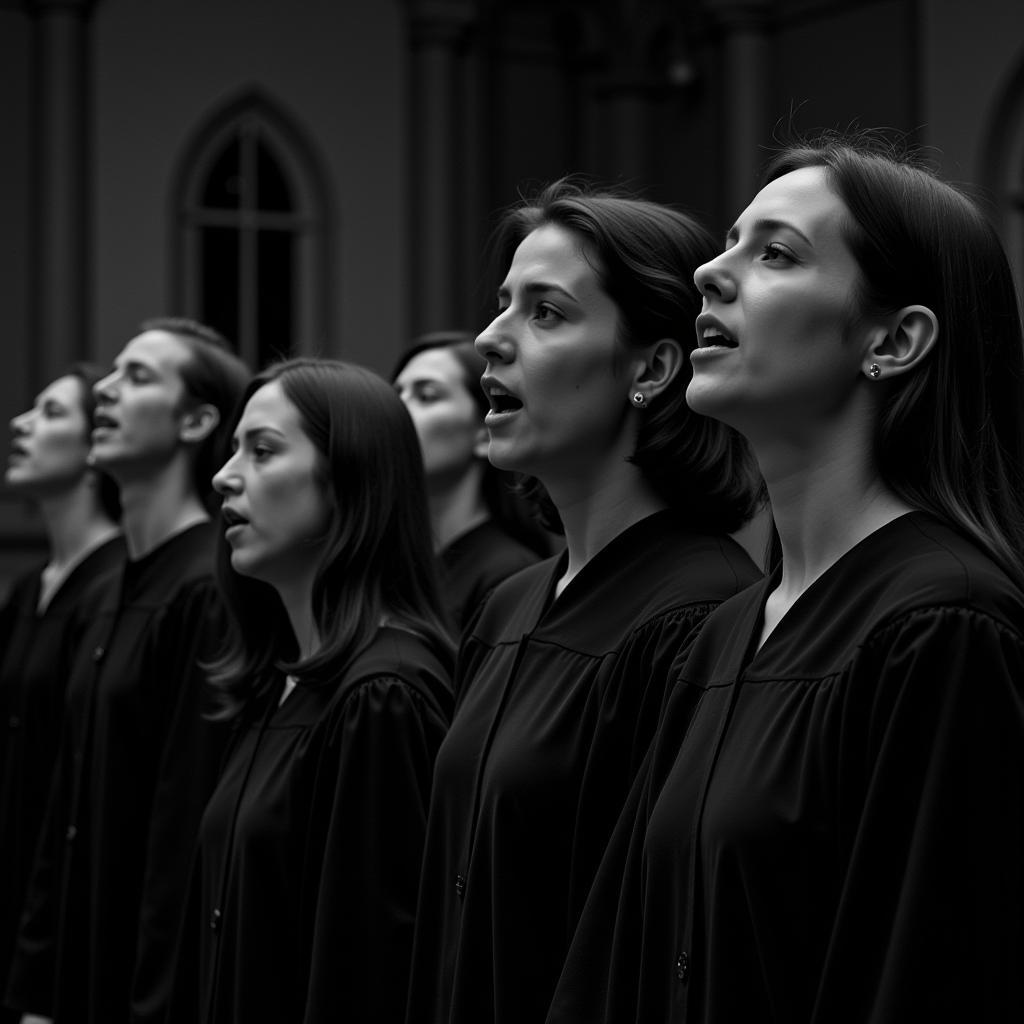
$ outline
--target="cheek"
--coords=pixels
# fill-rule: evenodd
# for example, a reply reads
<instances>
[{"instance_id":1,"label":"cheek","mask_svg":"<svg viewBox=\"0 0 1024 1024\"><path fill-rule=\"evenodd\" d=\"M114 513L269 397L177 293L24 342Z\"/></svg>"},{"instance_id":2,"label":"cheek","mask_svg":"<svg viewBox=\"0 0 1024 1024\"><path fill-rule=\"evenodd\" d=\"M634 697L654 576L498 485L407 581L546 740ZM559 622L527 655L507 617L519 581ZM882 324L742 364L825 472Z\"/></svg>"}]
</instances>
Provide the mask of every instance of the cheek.
<instances>
[{"instance_id":1,"label":"cheek","mask_svg":"<svg viewBox=\"0 0 1024 1024\"><path fill-rule=\"evenodd\" d=\"M52 430L46 434L38 449L44 458L64 463L73 462L84 462L89 450L89 440L84 436L84 425L81 429L69 427Z\"/></svg>"}]
</instances>

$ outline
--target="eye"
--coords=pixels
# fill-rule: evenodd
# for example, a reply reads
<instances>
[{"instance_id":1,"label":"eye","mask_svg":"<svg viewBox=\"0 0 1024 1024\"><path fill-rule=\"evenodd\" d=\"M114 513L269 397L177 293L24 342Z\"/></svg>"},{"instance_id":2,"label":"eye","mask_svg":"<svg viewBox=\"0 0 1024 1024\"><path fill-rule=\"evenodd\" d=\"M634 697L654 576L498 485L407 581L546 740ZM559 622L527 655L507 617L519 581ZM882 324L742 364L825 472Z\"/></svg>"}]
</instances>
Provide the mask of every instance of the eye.
<instances>
[{"instance_id":1,"label":"eye","mask_svg":"<svg viewBox=\"0 0 1024 1024\"><path fill-rule=\"evenodd\" d=\"M537 306L534 313L534 319L542 322L553 323L564 319L558 309L545 302L540 302Z\"/></svg>"},{"instance_id":2,"label":"eye","mask_svg":"<svg viewBox=\"0 0 1024 1024\"><path fill-rule=\"evenodd\" d=\"M48 419L53 419L62 418L66 413L64 407L57 403L52 401L47 401L43 406L42 410L44 416Z\"/></svg>"},{"instance_id":3,"label":"eye","mask_svg":"<svg viewBox=\"0 0 1024 1024\"><path fill-rule=\"evenodd\" d=\"M795 258L791 252L779 243L774 242L766 244L763 248L761 258L763 262L777 262L781 261L794 262Z\"/></svg>"},{"instance_id":4,"label":"eye","mask_svg":"<svg viewBox=\"0 0 1024 1024\"><path fill-rule=\"evenodd\" d=\"M425 384L416 389L416 396L418 400L426 404L434 403L441 399L442 395L441 391L436 385L430 384Z\"/></svg>"}]
</instances>

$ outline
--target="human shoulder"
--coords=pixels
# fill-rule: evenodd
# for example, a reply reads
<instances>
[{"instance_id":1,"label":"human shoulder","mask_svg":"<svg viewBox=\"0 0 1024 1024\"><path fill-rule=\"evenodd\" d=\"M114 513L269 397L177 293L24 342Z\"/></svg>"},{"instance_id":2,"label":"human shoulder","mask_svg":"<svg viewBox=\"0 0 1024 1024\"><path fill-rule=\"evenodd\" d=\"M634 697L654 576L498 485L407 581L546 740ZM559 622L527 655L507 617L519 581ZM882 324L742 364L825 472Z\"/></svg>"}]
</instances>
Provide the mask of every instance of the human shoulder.
<instances>
[{"instance_id":1,"label":"human shoulder","mask_svg":"<svg viewBox=\"0 0 1024 1024\"><path fill-rule=\"evenodd\" d=\"M372 690L382 699L391 691L403 692L417 702L427 704L438 713L450 718L453 702L451 680L452 667L450 656L417 632L394 625L386 625L378 629L371 641L354 657L340 674L334 688L331 703L336 712L355 699L365 699Z\"/></svg>"}]
</instances>

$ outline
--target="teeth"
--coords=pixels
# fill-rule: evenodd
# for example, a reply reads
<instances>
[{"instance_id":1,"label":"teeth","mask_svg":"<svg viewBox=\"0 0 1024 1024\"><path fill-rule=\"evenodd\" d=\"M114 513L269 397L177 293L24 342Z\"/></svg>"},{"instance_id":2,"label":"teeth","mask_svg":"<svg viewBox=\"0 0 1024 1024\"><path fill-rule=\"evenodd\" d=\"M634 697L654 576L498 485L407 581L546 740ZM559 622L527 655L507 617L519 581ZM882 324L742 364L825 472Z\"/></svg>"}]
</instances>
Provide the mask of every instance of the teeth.
<instances>
[{"instance_id":1,"label":"teeth","mask_svg":"<svg viewBox=\"0 0 1024 1024\"><path fill-rule=\"evenodd\" d=\"M712 327L708 327L703 330L702 335L704 339L715 337L725 337L723 333L716 328Z\"/></svg>"},{"instance_id":2,"label":"teeth","mask_svg":"<svg viewBox=\"0 0 1024 1024\"><path fill-rule=\"evenodd\" d=\"M511 397L510 392L499 386L495 385L489 385L487 390L490 395L498 397Z\"/></svg>"}]
</instances>

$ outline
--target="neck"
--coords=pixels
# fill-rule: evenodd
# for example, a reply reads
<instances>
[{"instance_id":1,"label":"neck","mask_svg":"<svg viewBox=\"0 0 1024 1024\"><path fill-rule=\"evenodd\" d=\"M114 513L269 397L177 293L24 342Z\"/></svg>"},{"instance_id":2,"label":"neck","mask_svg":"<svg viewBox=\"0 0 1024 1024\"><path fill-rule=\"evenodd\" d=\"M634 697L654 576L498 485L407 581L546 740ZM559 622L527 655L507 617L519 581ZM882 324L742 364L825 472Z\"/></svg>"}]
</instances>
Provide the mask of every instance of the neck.
<instances>
[{"instance_id":1,"label":"neck","mask_svg":"<svg viewBox=\"0 0 1024 1024\"><path fill-rule=\"evenodd\" d=\"M134 561L143 557L171 537L194 525L208 520L208 513L192 486L190 468L185 460L174 460L155 475L144 478L119 481L122 510L122 520L129 557Z\"/></svg>"},{"instance_id":2,"label":"neck","mask_svg":"<svg viewBox=\"0 0 1024 1024\"><path fill-rule=\"evenodd\" d=\"M490 513L483 499L481 489L484 468L475 462L470 470L450 484L431 487L429 495L429 513L436 550L442 550L459 537L489 519Z\"/></svg>"},{"instance_id":3,"label":"neck","mask_svg":"<svg viewBox=\"0 0 1024 1024\"><path fill-rule=\"evenodd\" d=\"M778 592L793 600L857 543L881 527L912 509L884 484L875 466L869 437L838 438L833 435L809 445L775 442L753 447L766 482L775 523L781 541L783 572Z\"/></svg>"},{"instance_id":4,"label":"neck","mask_svg":"<svg viewBox=\"0 0 1024 1024\"><path fill-rule=\"evenodd\" d=\"M276 584L275 586L284 606L297 642L299 653L299 660L304 661L313 656L320 647L320 634L312 610L312 589L308 580L291 584Z\"/></svg>"},{"instance_id":5,"label":"neck","mask_svg":"<svg viewBox=\"0 0 1024 1024\"><path fill-rule=\"evenodd\" d=\"M542 480L559 513L565 532L568 568L556 588L559 594L593 557L617 536L639 521L667 507L666 503L649 485L638 468L624 460L618 460L601 478L584 480L563 477L552 483Z\"/></svg>"},{"instance_id":6,"label":"neck","mask_svg":"<svg viewBox=\"0 0 1024 1024\"><path fill-rule=\"evenodd\" d=\"M39 507L49 542L51 567L58 570L77 562L87 553L118 534L118 526L107 517L100 507L96 495L95 480L87 474L70 492L54 498L40 500Z\"/></svg>"}]
</instances>

